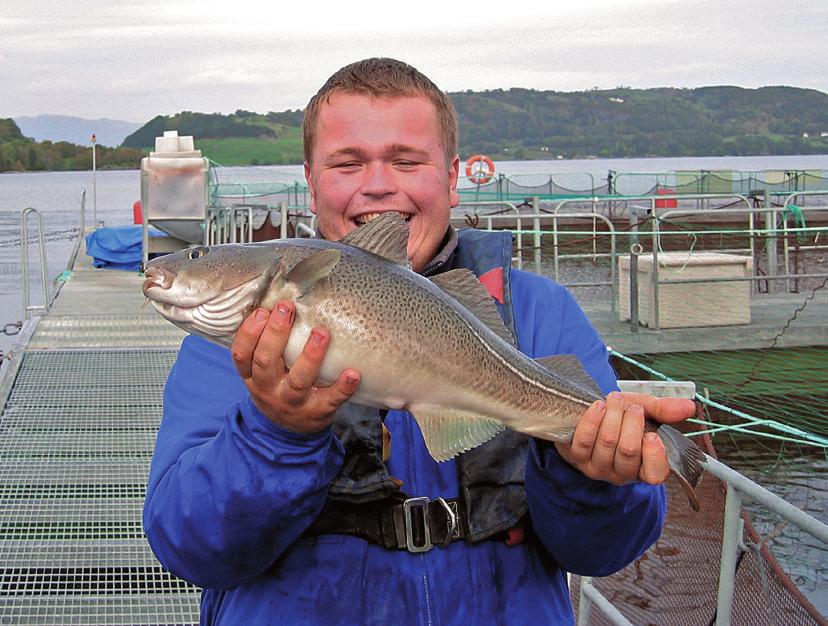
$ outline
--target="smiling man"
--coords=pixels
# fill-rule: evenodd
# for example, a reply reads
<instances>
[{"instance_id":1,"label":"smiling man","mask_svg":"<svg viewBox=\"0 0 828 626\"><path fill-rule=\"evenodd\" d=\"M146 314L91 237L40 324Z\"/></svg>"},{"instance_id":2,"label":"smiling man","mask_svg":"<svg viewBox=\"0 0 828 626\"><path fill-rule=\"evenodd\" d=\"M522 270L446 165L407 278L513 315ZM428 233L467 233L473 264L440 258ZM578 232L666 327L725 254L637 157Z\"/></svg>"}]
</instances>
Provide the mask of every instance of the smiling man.
<instances>
[{"instance_id":1,"label":"smiling man","mask_svg":"<svg viewBox=\"0 0 828 626\"><path fill-rule=\"evenodd\" d=\"M420 272L436 254L450 225L448 207L456 206L459 201L456 189L459 170L459 156L448 153L443 145L435 107L425 95L399 98L376 97L368 94L335 92L308 111L309 119L306 132L307 157L305 171L311 193L311 208L318 215L320 233L327 239L338 240L360 224L383 211L397 211L409 219L410 229L408 249L413 268Z\"/></svg>"},{"instance_id":2,"label":"smiling man","mask_svg":"<svg viewBox=\"0 0 828 626\"><path fill-rule=\"evenodd\" d=\"M414 418L405 411L376 411L347 402L361 381L358 364L343 371L335 383L325 388L316 382L331 336L325 328L315 328L294 366L286 369L282 356L296 312L291 302L279 302L272 312L258 309L242 324L229 351L194 336L186 338L165 390L165 404L148 486L144 522L149 541L164 567L203 588L201 621L205 624L572 624L566 571L597 576L612 573L640 555L659 535L665 509L664 480L668 471L664 449L657 437L644 434L644 414L662 421L678 421L693 414L692 402L618 393L605 347L574 300L562 287L542 277L511 269L511 235L450 228L450 208L458 203L457 124L450 100L431 81L409 65L390 59L369 59L339 69L309 103L305 116L305 171L321 236L335 241L385 211L399 211L410 224L408 251L413 269L429 277L454 268L468 268L482 278L521 350L532 357L574 353L608 396L585 410L571 445L551 444L509 431L451 461L437 463L429 456ZM441 346L421 346L439 353Z\"/></svg>"}]
</instances>

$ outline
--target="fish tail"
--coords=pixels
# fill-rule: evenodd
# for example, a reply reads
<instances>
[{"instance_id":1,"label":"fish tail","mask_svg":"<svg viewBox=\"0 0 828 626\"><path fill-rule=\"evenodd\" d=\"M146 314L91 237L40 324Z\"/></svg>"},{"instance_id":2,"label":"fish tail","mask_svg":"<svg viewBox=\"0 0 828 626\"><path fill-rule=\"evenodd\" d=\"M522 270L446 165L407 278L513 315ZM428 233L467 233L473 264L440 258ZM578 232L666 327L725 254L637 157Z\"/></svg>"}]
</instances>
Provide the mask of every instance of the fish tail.
<instances>
[{"instance_id":1,"label":"fish tail","mask_svg":"<svg viewBox=\"0 0 828 626\"><path fill-rule=\"evenodd\" d=\"M696 445L693 441L676 429L670 426L662 424L655 430L664 444L671 473L676 477L685 493L694 511L700 511L700 505L694 489L700 482L703 470L702 464L706 462L706 456Z\"/></svg>"}]
</instances>

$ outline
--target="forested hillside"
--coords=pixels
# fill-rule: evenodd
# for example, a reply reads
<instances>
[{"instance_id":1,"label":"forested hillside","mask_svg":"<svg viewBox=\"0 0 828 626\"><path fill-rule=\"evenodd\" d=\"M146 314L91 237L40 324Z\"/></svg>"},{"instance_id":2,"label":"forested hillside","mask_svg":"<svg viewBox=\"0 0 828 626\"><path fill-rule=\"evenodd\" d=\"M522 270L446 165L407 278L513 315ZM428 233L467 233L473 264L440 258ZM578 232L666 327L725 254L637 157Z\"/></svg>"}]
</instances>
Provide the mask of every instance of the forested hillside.
<instances>
[{"instance_id":1,"label":"forested hillside","mask_svg":"<svg viewBox=\"0 0 828 626\"><path fill-rule=\"evenodd\" d=\"M82 146L63 141L58 142L46 141L37 142L30 138L24 137L14 120L9 118L5 119L0 118L0 171L42 171L89 170L92 166L92 146ZM96 166L100 169L133 169L139 167L143 152L139 149L98 147L96 149Z\"/></svg>"},{"instance_id":2,"label":"forested hillside","mask_svg":"<svg viewBox=\"0 0 828 626\"><path fill-rule=\"evenodd\" d=\"M507 152L514 158L537 158L546 153L570 158L591 156L610 157L738 155L788 154L828 152L828 138L820 138L820 133L828 131L828 95L818 91L787 87L748 89L736 87L707 87L694 89L667 88L642 90L624 88L569 93L518 89L450 94L460 117L462 154L482 152L500 156Z\"/></svg>"},{"instance_id":3,"label":"forested hillside","mask_svg":"<svg viewBox=\"0 0 828 626\"><path fill-rule=\"evenodd\" d=\"M485 153L496 159L524 159L668 156L771 155L828 153L828 94L814 90L789 87L765 87L757 89L719 86L690 89L663 88L646 90L625 88L576 92L541 91L517 89L451 93L460 121L460 156ZM141 154L153 149L154 139L166 130L177 130L182 135L192 135L205 155L224 165L302 163L301 109L261 114L239 109L231 115L185 111L173 116L157 116L126 138L120 149L99 149L99 167L138 167ZM57 169L88 169L91 164L91 150L64 142L37 142L24 138L12 120L0 120L0 170Z\"/></svg>"}]
</instances>

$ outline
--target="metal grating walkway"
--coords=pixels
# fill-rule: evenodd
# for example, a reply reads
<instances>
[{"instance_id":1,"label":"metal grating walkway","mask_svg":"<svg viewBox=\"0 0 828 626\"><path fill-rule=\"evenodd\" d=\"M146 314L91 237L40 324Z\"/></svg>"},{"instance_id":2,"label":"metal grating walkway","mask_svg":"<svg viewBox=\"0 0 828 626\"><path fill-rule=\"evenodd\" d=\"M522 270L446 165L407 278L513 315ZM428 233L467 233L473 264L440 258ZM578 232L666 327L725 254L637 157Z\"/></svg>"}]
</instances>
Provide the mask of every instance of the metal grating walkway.
<instances>
[{"instance_id":1,"label":"metal grating walkway","mask_svg":"<svg viewBox=\"0 0 828 626\"><path fill-rule=\"evenodd\" d=\"M190 624L198 621L198 590L162 571L145 541L140 521L146 480L160 412L163 383L175 357L176 350L141 350L94 350L30 351L25 353L0 424L0 623L31 624Z\"/></svg>"},{"instance_id":2,"label":"metal grating walkway","mask_svg":"<svg viewBox=\"0 0 828 626\"><path fill-rule=\"evenodd\" d=\"M163 570L150 550L143 533L141 519L146 480L162 408L162 389L184 334L148 309L139 321L140 279L135 273L93 270L81 256L70 280L63 287L49 314L38 320L27 342L15 349L0 388L0 402L6 400L0 416L0 624L83 625L193 624L198 622L199 590Z\"/></svg>"}]
</instances>

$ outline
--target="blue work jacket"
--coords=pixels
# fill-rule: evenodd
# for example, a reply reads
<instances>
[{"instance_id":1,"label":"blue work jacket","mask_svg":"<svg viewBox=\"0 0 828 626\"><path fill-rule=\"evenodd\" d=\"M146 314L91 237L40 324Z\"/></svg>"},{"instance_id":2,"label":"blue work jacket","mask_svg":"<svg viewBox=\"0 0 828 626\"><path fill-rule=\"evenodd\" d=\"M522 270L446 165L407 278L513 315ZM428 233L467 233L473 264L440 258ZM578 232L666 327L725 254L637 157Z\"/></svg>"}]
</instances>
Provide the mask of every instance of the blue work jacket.
<instances>
[{"instance_id":1,"label":"blue work jacket","mask_svg":"<svg viewBox=\"0 0 828 626\"><path fill-rule=\"evenodd\" d=\"M524 479L532 524L539 541L510 546L497 539L473 544L458 542L420 554L389 550L356 537L340 535L300 536L324 506L328 486L341 468L343 448L330 429L315 435L296 434L275 425L254 406L233 364L228 350L191 335L185 339L165 389L163 416L150 474L144 513L146 535L160 562L173 573L203 588L200 623L252 626L262 624L444 625L449 624L573 624L565 572L597 576L612 574L641 555L659 536L666 508L665 489L640 483L620 487L589 479L562 460L552 446L532 441ZM617 388L604 344L568 291L542 276L511 270L511 292L519 348L530 357L574 353L605 393ZM450 498L459 496L455 461L436 463L429 455L415 421L407 412L389 411L385 423L393 437L389 473L402 480L409 495Z\"/></svg>"}]
</instances>

